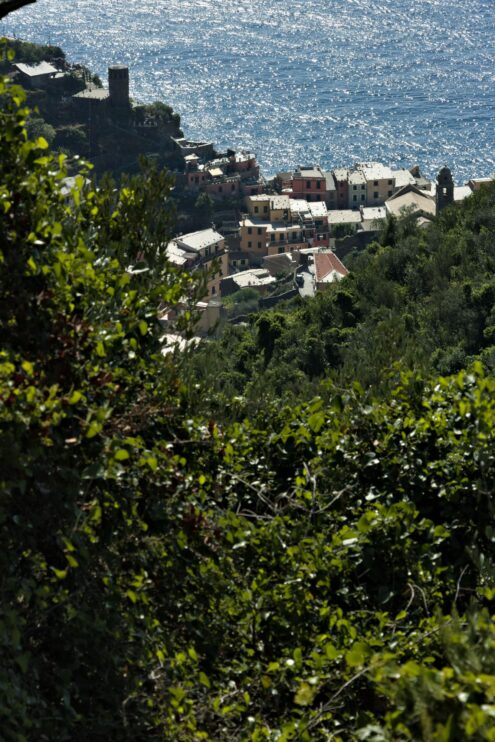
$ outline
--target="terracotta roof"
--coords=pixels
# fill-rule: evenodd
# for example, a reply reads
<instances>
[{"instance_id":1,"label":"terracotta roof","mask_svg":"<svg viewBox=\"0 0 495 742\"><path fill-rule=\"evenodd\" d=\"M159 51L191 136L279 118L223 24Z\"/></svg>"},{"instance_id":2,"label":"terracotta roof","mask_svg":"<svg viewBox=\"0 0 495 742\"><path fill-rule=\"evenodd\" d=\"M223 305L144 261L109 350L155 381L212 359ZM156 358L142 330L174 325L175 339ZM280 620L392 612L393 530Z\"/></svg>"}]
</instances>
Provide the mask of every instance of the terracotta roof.
<instances>
[{"instance_id":1,"label":"terracotta roof","mask_svg":"<svg viewBox=\"0 0 495 742\"><path fill-rule=\"evenodd\" d=\"M346 276L349 272L336 255L332 252L322 252L314 254L315 277L317 283L327 280L331 280L331 274L336 273L342 276Z\"/></svg>"}]
</instances>

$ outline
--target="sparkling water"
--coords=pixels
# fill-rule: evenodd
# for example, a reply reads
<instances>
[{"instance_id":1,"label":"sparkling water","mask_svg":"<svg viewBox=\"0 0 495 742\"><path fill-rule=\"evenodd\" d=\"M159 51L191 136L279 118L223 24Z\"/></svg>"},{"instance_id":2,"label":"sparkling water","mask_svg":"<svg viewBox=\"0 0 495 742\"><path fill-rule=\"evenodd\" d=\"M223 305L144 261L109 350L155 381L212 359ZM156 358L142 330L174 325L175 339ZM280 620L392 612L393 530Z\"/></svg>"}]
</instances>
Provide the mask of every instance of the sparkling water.
<instances>
[{"instance_id":1,"label":"sparkling water","mask_svg":"<svg viewBox=\"0 0 495 742\"><path fill-rule=\"evenodd\" d=\"M495 0L221 0L39 0L0 23L0 33L62 46L70 60L84 63L105 80L107 65L120 62L130 66L131 94L136 101L164 100L180 112L186 136L214 142L218 148L253 148L266 175L297 166L319 163L328 168L374 158L395 166L419 164L426 175L432 175L444 164L450 164L457 182L495 172Z\"/></svg>"}]
</instances>

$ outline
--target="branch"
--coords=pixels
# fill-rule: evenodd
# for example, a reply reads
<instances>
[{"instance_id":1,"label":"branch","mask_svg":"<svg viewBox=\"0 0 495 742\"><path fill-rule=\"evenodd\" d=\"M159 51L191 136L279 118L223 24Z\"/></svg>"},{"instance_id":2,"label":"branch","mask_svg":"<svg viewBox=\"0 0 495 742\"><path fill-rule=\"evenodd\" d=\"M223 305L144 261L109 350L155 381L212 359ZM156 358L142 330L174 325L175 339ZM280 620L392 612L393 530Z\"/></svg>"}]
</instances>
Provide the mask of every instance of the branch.
<instances>
[{"instance_id":1,"label":"branch","mask_svg":"<svg viewBox=\"0 0 495 742\"><path fill-rule=\"evenodd\" d=\"M36 2L36 0L0 0L0 19L4 18L8 14L17 10L29 4Z\"/></svg>"}]
</instances>

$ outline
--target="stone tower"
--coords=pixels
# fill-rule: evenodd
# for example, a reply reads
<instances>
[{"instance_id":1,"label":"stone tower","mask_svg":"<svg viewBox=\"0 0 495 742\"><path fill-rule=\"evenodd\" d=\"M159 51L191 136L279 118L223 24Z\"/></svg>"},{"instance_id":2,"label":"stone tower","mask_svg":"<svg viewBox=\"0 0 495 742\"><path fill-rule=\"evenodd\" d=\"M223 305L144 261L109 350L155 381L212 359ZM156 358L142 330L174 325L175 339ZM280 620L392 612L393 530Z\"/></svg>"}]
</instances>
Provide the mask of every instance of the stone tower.
<instances>
[{"instance_id":1,"label":"stone tower","mask_svg":"<svg viewBox=\"0 0 495 742\"><path fill-rule=\"evenodd\" d=\"M437 213L438 213L447 206L453 203L454 199L454 183L451 171L446 165L439 172L437 178L436 205Z\"/></svg>"},{"instance_id":2,"label":"stone tower","mask_svg":"<svg viewBox=\"0 0 495 742\"><path fill-rule=\"evenodd\" d=\"M108 79L110 103L111 106L122 109L128 109L130 105L129 94L129 70L127 66L123 65L113 65L108 68Z\"/></svg>"}]
</instances>

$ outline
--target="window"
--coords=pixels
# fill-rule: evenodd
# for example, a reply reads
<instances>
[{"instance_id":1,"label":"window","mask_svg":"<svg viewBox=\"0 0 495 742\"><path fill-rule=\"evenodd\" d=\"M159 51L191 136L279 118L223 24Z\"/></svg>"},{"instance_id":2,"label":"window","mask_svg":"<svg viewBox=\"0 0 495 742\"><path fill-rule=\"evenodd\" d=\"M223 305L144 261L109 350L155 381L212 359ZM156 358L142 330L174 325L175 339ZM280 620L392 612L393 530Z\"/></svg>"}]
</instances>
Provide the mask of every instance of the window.
<instances>
[{"instance_id":1,"label":"window","mask_svg":"<svg viewBox=\"0 0 495 742\"><path fill-rule=\"evenodd\" d=\"M258 228L258 232L257 230L258 235L261 235L262 234L262 230L259 226Z\"/></svg>"},{"instance_id":2,"label":"window","mask_svg":"<svg viewBox=\"0 0 495 742\"><path fill-rule=\"evenodd\" d=\"M393 183L392 182L392 180L388 180L388 184L390 187Z\"/></svg>"},{"instance_id":3,"label":"window","mask_svg":"<svg viewBox=\"0 0 495 742\"><path fill-rule=\"evenodd\" d=\"M316 183L316 185L317 189L321 189L321 181L318 180Z\"/></svg>"},{"instance_id":4,"label":"window","mask_svg":"<svg viewBox=\"0 0 495 742\"><path fill-rule=\"evenodd\" d=\"M354 195L353 197L353 201L356 202L357 200L357 195Z\"/></svg>"},{"instance_id":5,"label":"window","mask_svg":"<svg viewBox=\"0 0 495 742\"><path fill-rule=\"evenodd\" d=\"M218 189L218 192L221 193L223 192L223 187L220 185Z\"/></svg>"},{"instance_id":6,"label":"window","mask_svg":"<svg viewBox=\"0 0 495 742\"><path fill-rule=\"evenodd\" d=\"M266 204L263 209L263 211L265 214L268 213L268 207Z\"/></svg>"},{"instance_id":7,"label":"window","mask_svg":"<svg viewBox=\"0 0 495 742\"><path fill-rule=\"evenodd\" d=\"M283 247L279 247L278 249L278 253L280 254L284 253L284 249Z\"/></svg>"},{"instance_id":8,"label":"window","mask_svg":"<svg viewBox=\"0 0 495 742\"><path fill-rule=\"evenodd\" d=\"M252 233L252 228L250 227L248 227L247 232L250 236Z\"/></svg>"},{"instance_id":9,"label":"window","mask_svg":"<svg viewBox=\"0 0 495 742\"><path fill-rule=\"evenodd\" d=\"M375 190L373 197L374 199L378 199L379 197L379 193L376 191Z\"/></svg>"},{"instance_id":10,"label":"window","mask_svg":"<svg viewBox=\"0 0 495 742\"><path fill-rule=\"evenodd\" d=\"M365 196L363 193L361 196L361 201L364 202L365 200Z\"/></svg>"},{"instance_id":11,"label":"window","mask_svg":"<svg viewBox=\"0 0 495 742\"><path fill-rule=\"evenodd\" d=\"M388 194L389 197L393 195L393 191L391 189L390 191L389 189Z\"/></svg>"},{"instance_id":12,"label":"window","mask_svg":"<svg viewBox=\"0 0 495 742\"><path fill-rule=\"evenodd\" d=\"M279 238L280 241L283 241L284 239L284 234L282 233L280 233Z\"/></svg>"},{"instance_id":13,"label":"window","mask_svg":"<svg viewBox=\"0 0 495 742\"><path fill-rule=\"evenodd\" d=\"M258 248L261 249L262 245L262 244L259 240L258 242Z\"/></svg>"},{"instance_id":14,"label":"window","mask_svg":"<svg viewBox=\"0 0 495 742\"><path fill-rule=\"evenodd\" d=\"M311 181L307 181L306 184L306 189L311 189Z\"/></svg>"},{"instance_id":15,"label":"window","mask_svg":"<svg viewBox=\"0 0 495 742\"><path fill-rule=\"evenodd\" d=\"M250 241L248 241L248 248L251 248L252 246L252 242Z\"/></svg>"},{"instance_id":16,"label":"window","mask_svg":"<svg viewBox=\"0 0 495 742\"><path fill-rule=\"evenodd\" d=\"M198 184L199 184L199 176L196 176L195 179L195 183Z\"/></svg>"},{"instance_id":17,"label":"window","mask_svg":"<svg viewBox=\"0 0 495 742\"><path fill-rule=\"evenodd\" d=\"M374 186L378 186L378 182L376 179L374 182Z\"/></svg>"},{"instance_id":18,"label":"window","mask_svg":"<svg viewBox=\"0 0 495 742\"><path fill-rule=\"evenodd\" d=\"M275 235L273 232L271 235L271 242L275 242Z\"/></svg>"},{"instance_id":19,"label":"window","mask_svg":"<svg viewBox=\"0 0 495 742\"><path fill-rule=\"evenodd\" d=\"M211 289L211 293L212 295L216 294L216 287L214 286L213 285Z\"/></svg>"},{"instance_id":20,"label":"window","mask_svg":"<svg viewBox=\"0 0 495 742\"><path fill-rule=\"evenodd\" d=\"M357 190L357 186L355 185L353 185L353 189L354 191Z\"/></svg>"},{"instance_id":21,"label":"window","mask_svg":"<svg viewBox=\"0 0 495 742\"><path fill-rule=\"evenodd\" d=\"M236 267L237 265L237 260L233 260L233 266Z\"/></svg>"},{"instance_id":22,"label":"window","mask_svg":"<svg viewBox=\"0 0 495 742\"><path fill-rule=\"evenodd\" d=\"M256 206L254 207L254 211L256 214L260 211L259 210L258 206Z\"/></svg>"}]
</instances>

